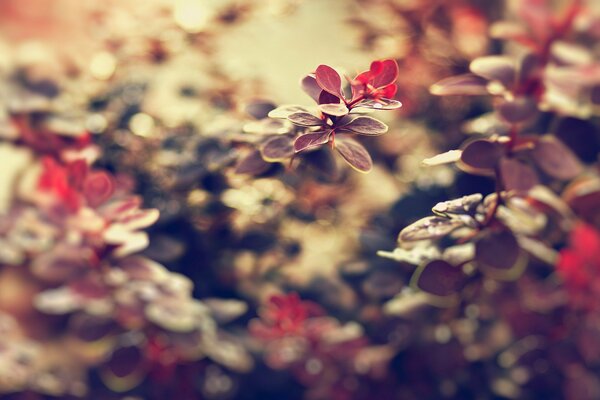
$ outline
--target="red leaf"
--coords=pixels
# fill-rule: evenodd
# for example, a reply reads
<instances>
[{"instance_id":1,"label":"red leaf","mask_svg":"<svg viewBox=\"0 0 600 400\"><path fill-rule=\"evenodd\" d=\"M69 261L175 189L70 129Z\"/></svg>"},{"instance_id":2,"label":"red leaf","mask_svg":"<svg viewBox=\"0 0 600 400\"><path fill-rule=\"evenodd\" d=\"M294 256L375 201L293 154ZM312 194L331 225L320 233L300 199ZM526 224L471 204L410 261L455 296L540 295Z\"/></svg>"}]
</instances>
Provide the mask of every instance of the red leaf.
<instances>
[{"instance_id":1,"label":"red leaf","mask_svg":"<svg viewBox=\"0 0 600 400\"><path fill-rule=\"evenodd\" d=\"M317 82L322 89L342 99L343 98L341 84L341 78L339 74L332 68L326 65L319 65L315 73Z\"/></svg>"},{"instance_id":2,"label":"red leaf","mask_svg":"<svg viewBox=\"0 0 600 400\"><path fill-rule=\"evenodd\" d=\"M87 176L83 185L83 193L88 203L92 207L96 207L100 205L110 198L114 191L114 183L111 177L105 172L92 172Z\"/></svg>"},{"instance_id":3,"label":"red leaf","mask_svg":"<svg viewBox=\"0 0 600 400\"><path fill-rule=\"evenodd\" d=\"M374 62L371 66L371 71L375 74L372 85L376 88L380 88L387 85L394 83L397 78L399 73L399 69L398 65L395 60L389 59L381 61L381 69L378 73L373 71Z\"/></svg>"}]
</instances>

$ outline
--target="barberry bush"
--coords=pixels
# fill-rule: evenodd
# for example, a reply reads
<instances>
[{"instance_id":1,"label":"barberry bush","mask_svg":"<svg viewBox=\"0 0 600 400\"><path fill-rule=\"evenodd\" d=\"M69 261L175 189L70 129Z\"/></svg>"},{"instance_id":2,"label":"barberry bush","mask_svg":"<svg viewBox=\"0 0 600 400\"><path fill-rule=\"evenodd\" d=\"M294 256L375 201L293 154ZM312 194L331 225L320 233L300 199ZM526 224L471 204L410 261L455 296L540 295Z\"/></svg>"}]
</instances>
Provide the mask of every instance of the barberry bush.
<instances>
[{"instance_id":1,"label":"barberry bush","mask_svg":"<svg viewBox=\"0 0 600 400\"><path fill-rule=\"evenodd\" d=\"M8 0L0 5L0 104L0 395L8 399L70 398L387 400L398 399L600 399L600 73L600 10L592 0L454 1L353 0L349 2L265 1L208 2L193 0L101 4ZM260 43L245 49L248 33L263 26L294 34L294 21L308 20L323 31L302 34L319 39L306 47L289 42L256 69ZM303 55L307 67L280 90L270 75L288 61L286 54ZM322 47L332 54L347 47L361 56L313 62L308 50ZM227 37L234 37L236 57L227 56ZM345 34L328 37L334 26Z\"/></svg>"}]
</instances>

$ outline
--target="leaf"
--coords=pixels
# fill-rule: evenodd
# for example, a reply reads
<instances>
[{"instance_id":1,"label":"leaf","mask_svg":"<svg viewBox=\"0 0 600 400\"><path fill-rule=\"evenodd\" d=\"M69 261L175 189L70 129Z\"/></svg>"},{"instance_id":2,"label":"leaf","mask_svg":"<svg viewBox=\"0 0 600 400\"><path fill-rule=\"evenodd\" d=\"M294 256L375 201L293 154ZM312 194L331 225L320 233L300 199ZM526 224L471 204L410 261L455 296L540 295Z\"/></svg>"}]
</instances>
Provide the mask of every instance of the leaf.
<instances>
[{"instance_id":1,"label":"leaf","mask_svg":"<svg viewBox=\"0 0 600 400\"><path fill-rule=\"evenodd\" d=\"M391 84L395 82L399 74L399 69L398 65L396 61L392 59L385 60L379 61L380 66L374 70L374 65L377 61L371 64L371 70L374 74L372 86L378 88Z\"/></svg>"},{"instance_id":2,"label":"leaf","mask_svg":"<svg viewBox=\"0 0 600 400\"><path fill-rule=\"evenodd\" d=\"M315 102L319 103L319 97L322 91L321 87L318 84L316 78L314 74L310 74L306 76L301 80L301 87L305 93L307 93Z\"/></svg>"},{"instance_id":3,"label":"leaf","mask_svg":"<svg viewBox=\"0 0 600 400\"><path fill-rule=\"evenodd\" d=\"M304 150L322 145L328 142L330 138L332 132L329 128L328 130L326 130L309 133L304 134L296 138L293 146L296 153L300 152Z\"/></svg>"},{"instance_id":4,"label":"leaf","mask_svg":"<svg viewBox=\"0 0 600 400\"><path fill-rule=\"evenodd\" d=\"M538 110L536 102L531 98L521 96L523 97L517 97L510 101L503 100L496 108L500 116L509 123L519 123L527 120L533 117Z\"/></svg>"},{"instance_id":5,"label":"leaf","mask_svg":"<svg viewBox=\"0 0 600 400\"><path fill-rule=\"evenodd\" d=\"M350 138L338 137L335 142L335 148L349 165L357 171L366 173L372 169L372 160L370 155L366 149L361 144Z\"/></svg>"},{"instance_id":6,"label":"leaf","mask_svg":"<svg viewBox=\"0 0 600 400\"><path fill-rule=\"evenodd\" d=\"M253 121L248 123L243 126L243 131L246 133L263 135L278 134L285 134L290 132L293 127L290 122L284 119L273 119L268 118L257 121Z\"/></svg>"},{"instance_id":7,"label":"leaf","mask_svg":"<svg viewBox=\"0 0 600 400\"><path fill-rule=\"evenodd\" d=\"M482 194L477 193L477 194L468 195L458 199L455 199L438 203L431 210L436 214L443 216L450 214L469 214L474 212L478 205L482 202L483 198Z\"/></svg>"},{"instance_id":8,"label":"leaf","mask_svg":"<svg viewBox=\"0 0 600 400\"><path fill-rule=\"evenodd\" d=\"M297 105L283 105L271 111L267 114L271 118L275 118L286 119L291 114L299 112L304 112L308 113L309 111L304 107Z\"/></svg>"},{"instance_id":9,"label":"leaf","mask_svg":"<svg viewBox=\"0 0 600 400\"><path fill-rule=\"evenodd\" d=\"M288 115L287 119L296 125L305 126L320 126L326 124L323 120L309 113L303 112L298 112Z\"/></svg>"},{"instance_id":10,"label":"leaf","mask_svg":"<svg viewBox=\"0 0 600 400\"><path fill-rule=\"evenodd\" d=\"M293 141L291 137L285 136L278 136L269 139L260 147L260 151L263 159L269 162L274 162L286 160L291 158L294 154L294 150Z\"/></svg>"},{"instance_id":11,"label":"leaf","mask_svg":"<svg viewBox=\"0 0 600 400\"><path fill-rule=\"evenodd\" d=\"M486 175L492 174L504 152L502 146L496 142L493 142L489 140L481 139L468 143L462 152L459 165L463 169L468 172L477 174Z\"/></svg>"},{"instance_id":12,"label":"leaf","mask_svg":"<svg viewBox=\"0 0 600 400\"><path fill-rule=\"evenodd\" d=\"M538 141L532 152L532 156L537 165L547 174L554 178L562 180L569 180L574 178L583 172L583 167L580 161L571 150L558 139L552 136L545 136Z\"/></svg>"},{"instance_id":13,"label":"leaf","mask_svg":"<svg viewBox=\"0 0 600 400\"><path fill-rule=\"evenodd\" d=\"M347 125L343 126L343 130L348 130L355 133L365 135L370 135L374 136L383 134L387 132L388 126L382 122L374 118L366 116L362 116L354 119L349 123Z\"/></svg>"},{"instance_id":14,"label":"leaf","mask_svg":"<svg viewBox=\"0 0 600 400\"><path fill-rule=\"evenodd\" d=\"M254 101L246 105L245 109L246 113L247 113L256 119L259 120L267 118L269 112L276 108L274 104L268 101Z\"/></svg>"},{"instance_id":15,"label":"leaf","mask_svg":"<svg viewBox=\"0 0 600 400\"><path fill-rule=\"evenodd\" d=\"M503 230L499 232L492 232L478 240L475 244L475 259L483 271L499 279L513 279L522 272L523 264L526 259L526 257L513 233L508 230Z\"/></svg>"},{"instance_id":16,"label":"leaf","mask_svg":"<svg viewBox=\"0 0 600 400\"><path fill-rule=\"evenodd\" d=\"M486 79L494 81L498 81L502 83L504 87L509 88L514 84L516 76L515 65L511 58L504 56L483 56L485 57L480 57L472 61L469 67L471 72Z\"/></svg>"},{"instance_id":17,"label":"leaf","mask_svg":"<svg viewBox=\"0 0 600 400\"><path fill-rule=\"evenodd\" d=\"M324 90L322 90L319 95L317 101L318 104L340 104L340 99L336 96L331 94Z\"/></svg>"},{"instance_id":18,"label":"leaf","mask_svg":"<svg viewBox=\"0 0 600 400\"><path fill-rule=\"evenodd\" d=\"M235 173L240 174L260 175L265 172L270 168L271 164L264 160L259 150L253 150L240 160L235 169Z\"/></svg>"},{"instance_id":19,"label":"leaf","mask_svg":"<svg viewBox=\"0 0 600 400\"><path fill-rule=\"evenodd\" d=\"M364 100L356 104L355 104L353 108L364 108L378 110L390 110L397 109L402 107L402 103L396 100L384 98L381 98L376 100Z\"/></svg>"},{"instance_id":20,"label":"leaf","mask_svg":"<svg viewBox=\"0 0 600 400\"><path fill-rule=\"evenodd\" d=\"M334 69L329 66L325 65L319 65L316 70L315 74L317 82L322 89L332 94L341 99L343 98L342 92L341 79L340 75Z\"/></svg>"},{"instance_id":21,"label":"leaf","mask_svg":"<svg viewBox=\"0 0 600 400\"><path fill-rule=\"evenodd\" d=\"M500 171L504 188L507 191L513 190L519 192L526 192L534 186L538 184L539 182L536 172L528 165L518 160L510 158L504 158L500 160Z\"/></svg>"},{"instance_id":22,"label":"leaf","mask_svg":"<svg viewBox=\"0 0 600 400\"><path fill-rule=\"evenodd\" d=\"M101 378L110 389L117 392L124 392L131 389L139 384L145 375L145 359L142 351L137 345L125 345L114 350L106 364L100 371Z\"/></svg>"},{"instance_id":23,"label":"leaf","mask_svg":"<svg viewBox=\"0 0 600 400\"><path fill-rule=\"evenodd\" d=\"M91 172L86 178L83 185L83 192L88 204L92 207L96 207L102 204L111 197L114 192L114 183L112 178L105 172Z\"/></svg>"},{"instance_id":24,"label":"leaf","mask_svg":"<svg viewBox=\"0 0 600 400\"><path fill-rule=\"evenodd\" d=\"M444 153L439 154L433 157L428 158L423 160L422 163L427 166L434 166L452 163L459 161L461 157L462 150L451 150Z\"/></svg>"},{"instance_id":25,"label":"leaf","mask_svg":"<svg viewBox=\"0 0 600 400\"><path fill-rule=\"evenodd\" d=\"M400 232L398 239L400 241L416 241L430 239L435 239L443 237L449 234L456 229L465 226L465 223L461 220L436 216L430 216L421 219L406 227Z\"/></svg>"},{"instance_id":26,"label":"leaf","mask_svg":"<svg viewBox=\"0 0 600 400\"><path fill-rule=\"evenodd\" d=\"M434 260L421 266L416 270L411 279L411 286L412 286L434 296L445 298L457 295L467 282L467 277L464 273L461 268L454 266L443 260Z\"/></svg>"},{"instance_id":27,"label":"leaf","mask_svg":"<svg viewBox=\"0 0 600 400\"><path fill-rule=\"evenodd\" d=\"M488 93L486 80L473 74L465 74L446 78L434 84L430 88L430 93L437 96L460 95L487 95Z\"/></svg>"},{"instance_id":28,"label":"leaf","mask_svg":"<svg viewBox=\"0 0 600 400\"><path fill-rule=\"evenodd\" d=\"M331 104L320 104L318 107L322 112L328 115L333 116L343 116L348 114L349 112L348 108L343 104L339 103L340 104L333 104L329 103Z\"/></svg>"}]
</instances>

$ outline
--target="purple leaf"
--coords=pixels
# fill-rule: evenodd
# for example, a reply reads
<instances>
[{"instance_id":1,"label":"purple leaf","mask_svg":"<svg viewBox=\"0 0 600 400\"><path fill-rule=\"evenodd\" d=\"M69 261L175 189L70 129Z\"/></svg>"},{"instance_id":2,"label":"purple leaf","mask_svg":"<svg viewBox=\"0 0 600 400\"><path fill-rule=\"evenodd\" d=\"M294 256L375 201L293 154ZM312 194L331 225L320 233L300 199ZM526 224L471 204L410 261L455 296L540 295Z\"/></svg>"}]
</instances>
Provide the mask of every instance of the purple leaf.
<instances>
[{"instance_id":1,"label":"purple leaf","mask_svg":"<svg viewBox=\"0 0 600 400\"><path fill-rule=\"evenodd\" d=\"M305 93L307 93L315 102L319 103L319 97L322 91L321 87L318 84L316 78L314 74L310 74L306 76L301 80L301 86Z\"/></svg>"},{"instance_id":2,"label":"purple leaf","mask_svg":"<svg viewBox=\"0 0 600 400\"><path fill-rule=\"evenodd\" d=\"M329 66L325 65L319 65L316 70L315 74L317 82L322 89L336 96L341 99L343 98L342 92L341 79L340 75L334 69Z\"/></svg>"},{"instance_id":3,"label":"purple leaf","mask_svg":"<svg viewBox=\"0 0 600 400\"><path fill-rule=\"evenodd\" d=\"M463 288L466 283L467 277L461 269L443 260L433 260L416 270L412 280L413 284L419 289L425 292L436 296L445 297L455 295Z\"/></svg>"},{"instance_id":4,"label":"purple leaf","mask_svg":"<svg viewBox=\"0 0 600 400\"><path fill-rule=\"evenodd\" d=\"M309 113L303 112L299 112L288 115L287 119L296 125L305 126L322 126L325 122L319 118Z\"/></svg>"},{"instance_id":5,"label":"purple leaf","mask_svg":"<svg viewBox=\"0 0 600 400\"><path fill-rule=\"evenodd\" d=\"M308 133L302 135L296 138L294 142L294 151L297 153L304 150L322 145L328 142L330 138L332 131L330 130L323 130L325 131L320 131Z\"/></svg>"},{"instance_id":6,"label":"purple leaf","mask_svg":"<svg viewBox=\"0 0 600 400\"><path fill-rule=\"evenodd\" d=\"M339 104L340 102L340 98L332 94L331 94L324 90L322 90L319 95L318 98L317 103L320 104Z\"/></svg>"},{"instance_id":7,"label":"purple leaf","mask_svg":"<svg viewBox=\"0 0 600 400\"><path fill-rule=\"evenodd\" d=\"M356 118L342 128L345 130L348 130L355 133L365 135L380 135L386 133L388 129L387 125L380 121L374 118L366 116L363 116Z\"/></svg>"},{"instance_id":8,"label":"purple leaf","mask_svg":"<svg viewBox=\"0 0 600 400\"><path fill-rule=\"evenodd\" d=\"M519 123L528 120L536 114L537 110L537 104L532 98L526 97L517 97L510 101L504 100L498 105L497 110L500 116L509 123Z\"/></svg>"},{"instance_id":9,"label":"purple leaf","mask_svg":"<svg viewBox=\"0 0 600 400\"><path fill-rule=\"evenodd\" d=\"M446 78L434 84L430 88L430 94L441 96L456 95L487 95L488 93L486 80L473 74L465 74Z\"/></svg>"},{"instance_id":10,"label":"purple leaf","mask_svg":"<svg viewBox=\"0 0 600 400\"><path fill-rule=\"evenodd\" d=\"M486 175L491 174L503 155L503 149L501 145L495 142L488 140L481 139L468 143L462 152L459 165L463 169L470 173Z\"/></svg>"},{"instance_id":11,"label":"purple leaf","mask_svg":"<svg viewBox=\"0 0 600 400\"><path fill-rule=\"evenodd\" d=\"M235 173L240 174L260 175L265 172L270 168L271 164L267 162L263 159L261 154L259 150L252 151L239 161L235 169Z\"/></svg>"},{"instance_id":12,"label":"purple leaf","mask_svg":"<svg viewBox=\"0 0 600 400\"><path fill-rule=\"evenodd\" d=\"M500 169L502 180L505 190L513 190L519 192L526 192L534 186L539 183L537 175L533 169L528 165L518 160L510 158L504 158L500 160Z\"/></svg>"},{"instance_id":13,"label":"purple leaf","mask_svg":"<svg viewBox=\"0 0 600 400\"><path fill-rule=\"evenodd\" d=\"M517 241L513 233L507 230L491 233L478 240L475 245L475 258L478 263L484 267L507 271L512 269L518 261L521 250Z\"/></svg>"},{"instance_id":14,"label":"purple leaf","mask_svg":"<svg viewBox=\"0 0 600 400\"><path fill-rule=\"evenodd\" d=\"M291 158L294 154L294 148L292 139L288 136L277 136L268 140L260 147L260 151L264 160L271 162L283 161Z\"/></svg>"},{"instance_id":15,"label":"purple leaf","mask_svg":"<svg viewBox=\"0 0 600 400\"><path fill-rule=\"evenodd\" d=\"M271 111L267 114L271 118L276 118L285 119L291 114L299 112L310 112L306 108L298 105L283 105Z\"/></svg>"},{"instance_id":16,"label":"purple leaf","mask_svg":"<svg viewBox=\"0 0 600 400\"><path fill-rule=\"evenodd\" d=\"M581 173L583 169L582 164L572 151L558 139L552 136L545 136L539 140L532 152L533 159L540 168L547 174L554 178L562 180L568 180L572 179Z\"/></svg>"},{"instance_id":17,"label":"purple leaf","mask_svg":"<svg viewBox=\"0 0 600 400\"><path fill-rule=\"evenodd\" d=\"M335 148L349 165L356 170L360 172L369 172L372 167L372 160L368 152L361 144L350 138L338 137L335 142Z\"/></svg>"}]
</instances>

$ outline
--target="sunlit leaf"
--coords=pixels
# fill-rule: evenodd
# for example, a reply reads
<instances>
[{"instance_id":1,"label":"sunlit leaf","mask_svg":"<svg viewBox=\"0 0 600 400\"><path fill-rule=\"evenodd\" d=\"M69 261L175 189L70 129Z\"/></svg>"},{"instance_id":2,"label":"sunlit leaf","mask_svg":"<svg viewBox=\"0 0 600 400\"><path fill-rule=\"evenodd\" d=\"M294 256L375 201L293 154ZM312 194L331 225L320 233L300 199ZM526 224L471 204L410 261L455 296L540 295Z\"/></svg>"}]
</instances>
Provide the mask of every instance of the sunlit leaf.
<instances>
[{"instance_id":1,"label":"sunlit leaf","mask_svg":"<svg viewBox=\"0 0 600 400\"><path fill-rule=\"evenodd\" d=\"M452 163L454 163L461 159L462 150L451 150L423 160L422 163L427 166L434 166Z\"/></svg>"},{"instance_id":2,"label":"sunlit leaf","mask_svg":"<svg viewBox=\"0 0 600 400\"><path fill-rule=\"evenodd\" d=\"M430 88L430 94L441 96L454 95L488 95L487 84L488 83L485 79L473 74L464 74L462 75L454 76L446 78L434 84Z\"/></svg>"},{"instance_id":3,"label":"sunlit leaf","mask_svg":"<svg viewBox=\"0 0 600 400\"><path fill-rule=\"evenodd\" d=\"M435 205L432 209L433 212L439 215L443 216L449 214L469 214L474 212L477 207L481 203L483 199L483 195L479 193L461 197L457 199L441 202Z\"/></svg>"},{"instance_id":4,"label":"sunlit leaf","mask_svg":"<svg viewBox=\"0 0 600 400\"><path fill-rule=\"evenodd\" d=\"M483 56L472 61L469 67L471 72L486 79L491 80L498 81L502 83L504 87L508 88L512 86L515 81L516 76L515 71L515 63L511 58L504 56Z\"/></svg>"},{"instance_id":5,"label":"sunlit leaf","mask_svg":"<svg viewBox=\"0 0 600 400\"><path fill-rule=\"evenodd\" d=\"M416 241L430 239L435 239L443 237L449 234L457 228L465 226L464 222L457 219L433 216L423 218L404 228L400 233L398 239L400 241Z\"/></svg>"},{"instance_id":6,"label":"sunlit leaf","mask_svg":"<svg viewBox=\"0 0 600 400\"><path fill-rule=\"evenodd\" d=\"M372 160L370 155L366 149L359 143L352 139L338 136L336 137L335 148L349 165L359 172L369 172L372 168Z\"/></svg>"},{"instance_id":7,"label":"sunlit leaf","mask_svg":"<svg viewBox=\"0 0 600 400\"><path fill-rule=\"evenodd\" d=\"M354 108L363 108L375 110L390 110L397 109L402 107L402 103L396 100L384 98L381 98L376 100L365 100L358 103L354 105Z\"/></svg>"}]
</instances>

